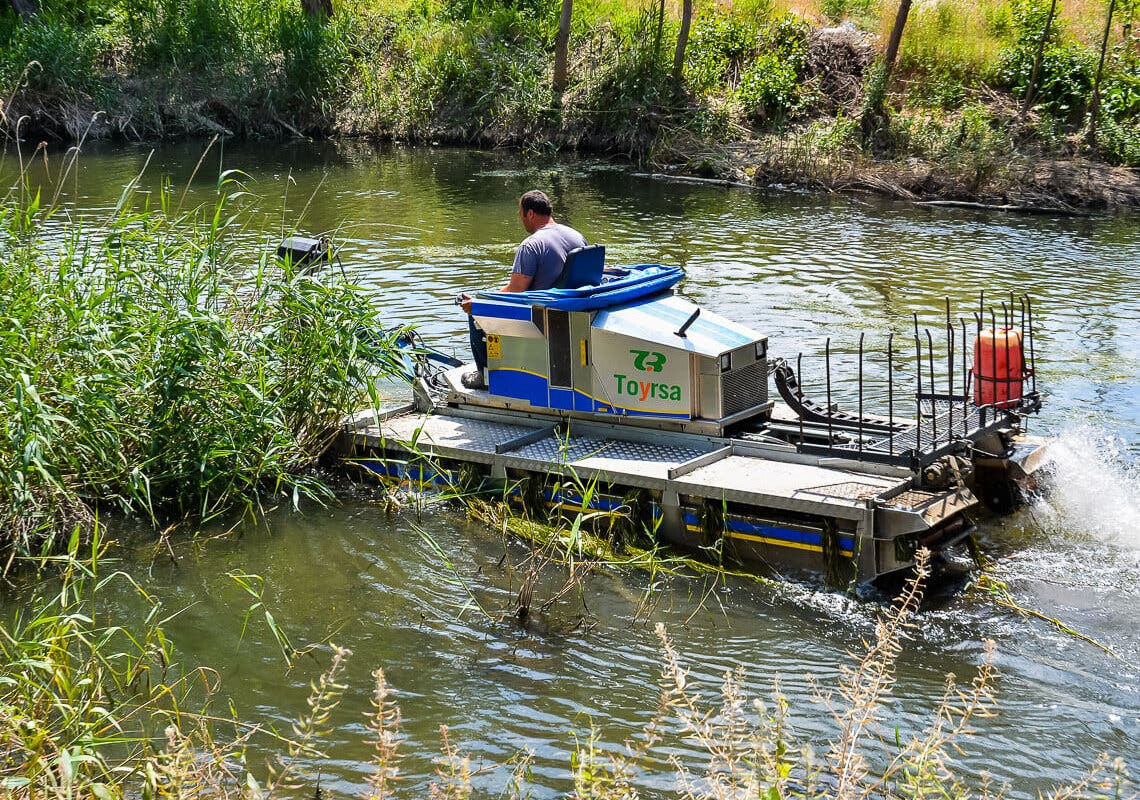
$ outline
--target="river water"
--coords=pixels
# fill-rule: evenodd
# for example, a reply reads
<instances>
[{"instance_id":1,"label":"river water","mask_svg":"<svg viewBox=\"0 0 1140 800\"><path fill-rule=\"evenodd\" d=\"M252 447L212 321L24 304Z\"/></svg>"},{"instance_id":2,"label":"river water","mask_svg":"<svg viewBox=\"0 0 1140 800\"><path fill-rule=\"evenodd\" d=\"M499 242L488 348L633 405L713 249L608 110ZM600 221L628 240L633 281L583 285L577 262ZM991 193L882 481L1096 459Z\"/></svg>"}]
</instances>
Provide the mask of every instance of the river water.
<instances>
[{"instance_id":1,"label":"river water","mask_svg":"<svg viewBox=\"0 0 1140 800\"><path fill-rule=\"evenodd\" d=\"M639 177L618 163L439 149L382 149L351 143L229 146L210 150L187 193L188 203L211 200L219 168L241 168L259 201L246 234L252 247L270 246L292 229L333 235L347 273L375 296L390 323L417 323L428 340L465 354L465 320L450 301L458 291L501 283L522 232L515 212L518 194L536 186L550 193L559 217L606 246L609 263L681 263L688 272L679 292L708 308L768 334L773 355L805 354L805 373L815 369L829 337L835 362L837 401L850 403L859 333L865 331L868 352L882 353L888 332L906 342L916 311L924 324L938 325L944 298L972 311L979 291L1032 293L1036 315L1038 383L1046 408L1032 430L1055 436L1055 491L1011 517L983 521L980 546L1019 601L1107 645L1115 656L1037 619L1023 619L972 589L930 605L900 660L887 729L905 736L927 724L948 672L968 682L983 657L985 640L996 641L1000 707L996 717L980 720L959 761L968 774L987 772L1021 798L1081 776L1102 752L1124 758L1135 775L1140 767L1140 381L1140 220L1028 217L920 207L870 198L694 185ZM325 741L328 759L310 764L326 788L350 794L363 788L370 752L365 724L375 667L383 667L402 709L409 796L423 796L443 724L477 767L503 761L524 746L534 750L536 797L567 792L569 752L595 729L608 749L639 730L653 712L662 653L653 625L663 621L695 684L714 697L726 670L743 665L748 692L766 697L777 678L799 736L822 754L835 730L827 710L813 701L814 685L828 688L873 627L878 601L851 599L804 578L764 585L734 578L720 583L615 571L593 573L522 627L510 617L525 549L450 507L393 513L364 492L333 508L274 514L264 524L217 540L178 544L173 561L141 536L119 550L123 566L169 611L185 609L167 626L183 665L216 667L224 696L241 717L287 727L303 710L309 682L330 657L322 645L289 669L259 613L242 623L252 599L232 577L245 572L263 577L266 603L296 645L332 641L353 651L344 681L348 688ZM105 215L151 154L148 148L87 151L62 197L78 215ZM166 175L181 192L202 155L204 144L159 148L140 182L151 190ZM129 620L143 605L125 587L108 596L112 612ZM650 796L672 793L668 766L640 779ZM704 765L698 751L682 744L669 752L695 771ZM555 570L535 590L539 600L556 596L564 576ZM494 796L506 777L500 769L475 777ZM455 567L460 583L418 530L426 531ZM489 620L470 607L468 590L492 613ZM882 368L871 367L869 385L882 388Z\"/></svg>"}]
</instances>

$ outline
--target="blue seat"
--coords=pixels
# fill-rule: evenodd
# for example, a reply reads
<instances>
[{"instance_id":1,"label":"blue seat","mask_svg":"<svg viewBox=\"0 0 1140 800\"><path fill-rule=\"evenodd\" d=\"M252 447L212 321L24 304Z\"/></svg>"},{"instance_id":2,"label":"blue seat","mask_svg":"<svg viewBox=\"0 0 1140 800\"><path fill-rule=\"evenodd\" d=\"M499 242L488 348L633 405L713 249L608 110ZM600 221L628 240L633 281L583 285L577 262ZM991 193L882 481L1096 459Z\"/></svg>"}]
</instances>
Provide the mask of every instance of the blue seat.
<instances>
[{"instance_id":1,"label":"blue seat","mask_svg":"<svg viewBox=\"0 0 1140 800\"><path fill-rule=\"evenodd\" d=\"M552 288L548 290L530 290L522 292L479 292L473 307L475 317L490 316L524 320L531 317L518 311L506 312L505 306L539 306L567 311L589 311L618 306L666 292L685 277L682 267L650 264L623 267L606 274L604 282L576 288Z\"/></svg>"},{"instance_id":2,"label":"blue seat","mask_svg":"<svg viewBox=\"0 0 1140 800\"><path fill-rule=\"evenodd\" d=\"M567 255L561 276L553 288L562 289L575 289L585 286L596 286L601 283L604 267L605 249L604 245L588 245L571 250Z\"/></svg>"}]
</instances>

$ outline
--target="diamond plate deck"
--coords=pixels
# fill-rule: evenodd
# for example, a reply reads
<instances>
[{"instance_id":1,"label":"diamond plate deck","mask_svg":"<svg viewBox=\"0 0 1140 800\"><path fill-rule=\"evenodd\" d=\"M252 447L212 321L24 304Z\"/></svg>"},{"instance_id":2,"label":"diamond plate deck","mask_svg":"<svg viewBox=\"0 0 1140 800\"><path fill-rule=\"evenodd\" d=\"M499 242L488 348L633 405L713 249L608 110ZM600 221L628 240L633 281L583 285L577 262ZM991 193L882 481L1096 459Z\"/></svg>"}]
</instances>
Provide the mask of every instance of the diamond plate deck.
<instances>
[{"instance_id":1,"label":"diamond plate deck","mask_svg":"<svg viewBox=\"0 0 1140 800\"><path fill-rule=\"evenodd\" d=\"M934 405L938 415L932 418L924 415L919 426L913 426L890 437L885 437L863 445L862 452L878 454L901 454L915 449L931 450L938 446L947 444L955 438L963 437L982 426L978 409L970 405L964 415L961 403L950 404L946 401L936 401ZM858 452L858 444L843 444L834 449ZM925 413L929 413L930 402L925 402Z\"/></svg>"},{"instance_id":2,"label":"diamond plate deck","mask_svg":"<svg viewBox=\"0 0 1140 800\"><path fill-rule=\"evenodd\" d=\"M856 519L865 507L865 498L828 493L821 496L819 489L858 483L871 496L898 487L899 480L860 473L856 474L837 469L744 456L734 455L699 468L673 481L678 492L700 496L810 512L828 506L839 516L841 509L847 509L846 516Z\"/></svg>"},{"instance_id":3,"label":"diamond plate deck","mask_svg":"<svg viewBox=\"0 0 1140 800\"><path fill-rule=\"evenodd\" d=\"M877 485L872 485L862 482L850 481L803 489L804 493L819 494L825 496L859 500L870 499L882 493L884 487Z\"/></svg>"},{"instance_id":4,"label":"diamond plate deck","mask_svg":"<svg viewBox=\"0 0 1140 800\"><path fill-rule=\"evenodd\" d=\"M604 439L589 437L572 437L565 439L551 436L513 451L512 455L523 458L542 461L553 464L570 464L602 451L607 444Z\"/></svg>"},{"instance_id":5,"label":"diamond plate deck","mask_svg":"<svg viewBox=\"0 0 1140 800\"><path fill-rule=\"evenodd\" d=\"M508 455L512 458L537 460L550 464L571 464L578 468L602 471L615 480L624 476L637 476L661 479L667 479L670 469L711 450L675 446L666 444L595 437L571 437L568 441L551 437L518 449Z\"/></svg>"},{"instance_id":6,"label":"diamond plate deck","mask_svg":"<svg viewBox=\"0 0 1140 800\"><path fill-rule=\"evenodd\" d=\"M484 453L495 453L497 446L538 429L542 426L528 426L474 419L416 414L410 414L383 421L379 428L370 426L358 432L366 435L383 437L402 443L416 442L416 447L446 448Z\"/></svg>"},{"instance_id":7,"label":"diamond plate deck","mask_svg":"<svg viewBox=\"0 0 1140 800\"><path fill-rule=\"evenodd\" d=\"M712 447L704 449L689 448L657 443L613 440L608 439L605 447L589 457L582 459L576 466L602 471L611 476L634 475L664 480L668 478L670 469L711 451Z\"/></svg>"},{"instance_id":8,"label":"diamond plate deck","mask_svg":"<svg viewBox=\"0 0 1140 800\"><path fill-rule=\"evenodd\" d=\"M926 505L941 496L937 494L920 490L913 489L904 492L891 498L888 502L889 506L910 510L914 510Z\"/></svg>"},{"instance_id":9,"label":"diamond plate deck","mask_svg":"<svg viewBox=\"0 0 1140 800\"><path fill-rule=\"evenodd\" d=\"M866 501L888 490L900 488L897 479L816 466L738 455L729 456L697 468L689 474L670 480L670 470L718 448L714 443L688 447L678 443L617 439L601 435L549 436L497 454L500 446L533 432L543 430L543 426L508 423L475 418L412 414L398 416L357 432L372 437L382 436L397 443L412 443L425 452L462 458L464 453L500 459L505 466L533 469L535 463L552 467L567 465L604 474L607 480L649 480L652 485L673 484L679 492L706 497L722 497L748 503L772 503L777 507L819 511L821 506L845 507L853 512L864 508Z\"/></svg>"}]
</instances>

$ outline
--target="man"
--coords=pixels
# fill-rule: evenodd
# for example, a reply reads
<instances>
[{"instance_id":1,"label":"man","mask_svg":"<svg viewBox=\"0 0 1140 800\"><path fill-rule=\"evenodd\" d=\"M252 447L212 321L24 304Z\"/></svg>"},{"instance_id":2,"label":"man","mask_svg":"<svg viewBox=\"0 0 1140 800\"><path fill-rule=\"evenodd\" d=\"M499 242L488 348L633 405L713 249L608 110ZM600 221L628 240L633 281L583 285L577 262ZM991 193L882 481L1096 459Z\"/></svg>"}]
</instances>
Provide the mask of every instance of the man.
<instances>
[{"instance_id":1,"label":"man","mask_svg":"<svg viewBox=\"0 0 1140 800\"><path fill-rule=\"evenodd\" d=\"M531 190L522 195L519 204L519 219L529 235L521 244L516 252L512 271L508 284L499 291L506 292L518 292L549 289L555 286L561 276L567 255L573 249L587 245L585 238L573 228L556 222L552 215L552 205L547 195L541 191ZM474 317L469 316L470 341L476 368L461 377L465 388L480 389L486 388L484 376L487 364L486 338L484 332L475 325ZM470 315L473 298L463 293L460 305L466 313Z\"/></svg>"}]
</instances>

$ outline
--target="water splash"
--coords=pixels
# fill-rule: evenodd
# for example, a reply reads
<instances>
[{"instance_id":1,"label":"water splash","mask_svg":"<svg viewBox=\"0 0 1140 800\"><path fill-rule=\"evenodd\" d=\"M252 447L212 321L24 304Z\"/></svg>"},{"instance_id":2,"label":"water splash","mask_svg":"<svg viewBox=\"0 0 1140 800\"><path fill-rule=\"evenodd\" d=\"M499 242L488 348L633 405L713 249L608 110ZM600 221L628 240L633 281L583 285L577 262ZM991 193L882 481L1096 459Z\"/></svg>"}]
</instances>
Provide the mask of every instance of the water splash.
<instances>
[{"instance_id":1,"label":"water splash","mask_svg":"<svg viewBox=\"0 0 1140 800\"><path fill-rule=\"evenodd\" d=\"M1130 460L1124 440L1108 431L1088 424L1080 424L1064 430L1052 443L1047 464L1050 490L1034 504L1039 520L1047 523L1048 528L1073 534L1090 536L1128 550L1140 551L1140 464Z\"/></svg>"}]
</instances>

